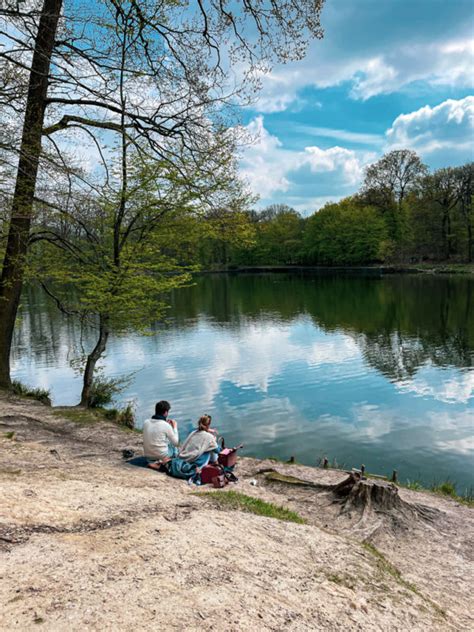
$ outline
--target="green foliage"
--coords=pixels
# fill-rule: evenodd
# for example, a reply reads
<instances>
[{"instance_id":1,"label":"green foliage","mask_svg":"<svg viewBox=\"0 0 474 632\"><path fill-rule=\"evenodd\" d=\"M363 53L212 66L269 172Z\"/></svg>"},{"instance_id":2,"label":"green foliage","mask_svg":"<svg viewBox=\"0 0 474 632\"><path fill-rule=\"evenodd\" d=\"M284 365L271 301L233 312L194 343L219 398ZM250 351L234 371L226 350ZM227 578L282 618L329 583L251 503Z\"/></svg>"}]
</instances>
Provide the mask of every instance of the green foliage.
<instances>
[{"instance_id":1,"label":"green foliage","mask_svg":"<svg viewBox=\"0 0 474 632\"><path fill-rule=\"evenodd\" d=\"M309 263L328 265L354 265L372 262L380 260L382 245L387 238L386 225L375 209L368 207L360 207L349 198L337 204L329 204L308 219L305 232L304 245L305 260Z\"/></svg>"},{"instance_id":2,"label":"green foliage","mask_svg":"<svg viewBox=\"0 0 474 632\"><path fill-rule=\"evenodd\" d=\"M105 418L113 421L119 425L128 428L132 430L135 428L135 413L133 405L129 402L123 407L118 409L114 408L110 409L105 409L104 414Z\"/></svg>"},{"instance_id":3,"label":"green foliage","mask_svg":"<svg viewBox=\"0 0 474 632\"><path fill-rule=\"evenodd\" d=\"M224 492L199 492L195 494L211 501L223 509L239 510L284 521L302 524L306 522L303 518L296 513L288 509L264 501L258 498L252 497L232 490Z\"/></svg>"},{"instance_id":4,"label":"green foliage","mask_svg":"<svg viewBox=\"0 0 474 632\"><path fill-rule=\"evenodd\" d=\"M46 389L38 388L31 388L17 380L13 380L11 385L11 389L13 393L17 395L22 397L26 397L34 399L46 405L51 406L50 391Z\"/></svg>"},{"instance_id":5,"label":"green foliage","mask_svg":"<svg viewBox=\"0 0 474 632\"><path fill-rule=\"evenodd\" d=\"M111 403L116 395L117 395L125 389L129 385L132 378L130 376L115 378L105 377L100 371L94 378L91 388L89 406L92 408L101 408Z\"/></svg>"},{"instance_id":6,"label":"green foliage","mask_svg":"<svg viewBox=\"0 0 474 632\"><path fill-rule=\"evenodd\" d=\"M367 169L365 181L360 192L337 203L329 204L306 219L289 207L282 205L273 205L259 212L248 212L247 217L254 230L252 243L234 243L231 248L223 248L211 234L206 243L206 256L201 256L200 261L204 267L223 266L230 268L242 266L321 265L364 265L374 263L417 264L424 261L472 261L474 257L474 162L460 167L440 169L429 175L425 166L414 152L407 150L397 150L387 154Z\"/></svg>"},{"instance_id":7,"label":"green foliage","mask_svg":"<svg viewBox=\"0 0 474 632\"><path fill-rule=\"evenodd\" d=\"M440 483L435 483L431 486L431 490L437 493L448 496L452 498L456 498L457 496L456 487L454 483L448 479Z\"/></svg>"},{"instance_id":8,"label":"green foliage","mask_svg":"<svg viewBox=\"0 0 474 632\"><path fill-rule=\"evenodd\" d=\"M417 480L411 481L412 480L407 480L406 484L404 486L408 489L415 491L418 491L423 489L423 488L422 484L418 481Z\"/></svg>"},{"instance_id":9,"label":"green foliage","mask_svg":"<svg viewBox=\"0 0 474 632\"><path fill-rule=\"evenodd\" d=\"M291 265L299 262L302 242L304 221L294 209L284 205L274 205L258 213L247 213L247 220L252 237L245 243L240 243L232 249L230 261L238 265Z\"/></svg>"},{"instance_id":10,"label":"green foliage","mask_svg":"<svg viewBox=\"0 0 474 632\"><path fill-rule=\"evenodd\" d=\"M375 558L378 568L381 573L390 575L399 585L417 595L435 610L436 613L444 617L446 613L441 607L423 594L415 584L406 580L402 575L398 568L389 561L381 551L370 542L363 542L362 545L367 552Z\"/></svg>"},{"instance_id":11,"label":"green foliage","mask_svg":"<svg viewBox=\"0 0 474 632\"><path fill-rule=\"evenodd\" d=\"M66 199L67 213L60 204L56 212L48 208L36 233L29 261L29 277L39 281L64 313L78 315L83 323L100 328L96 346L80 359L85 367L81 405L96 407L109 403L116 391L114 381L106 382L101 376L92 381L97 362L105 351L109 335L131 331L148 333L155 322L163 319L168 307L168 296L171 290L191 284L193 272L197 271L199 246L209 234L222 241L247 240L248 223L242 213L248 197L235 174L235 160L232 153L232 145L224 139L209 153L205 151L188 163L177 166L168 161L153 160L129 145L123 137L121 150L116 153L122 160L115 166L122 175L115 191L108 182L97 195L81 198L78 192L72 200ZM225 202L225 210L213 206Z\"/></svg>"},{"instance_id":12,"label":"green foliage","mask_svg":"<svg viewBox=\"0 0 474 632\"><path fill-rule=\"evenodd\" d=\"M450 479L446 479L445 481L432 483L430 487L426 488L418 481L411 481L409 480L405 483L398 483L399 486L415 491L432 492L443 496L447 496L452 499L458 502L466 505L470 507L474 507L474 496L472 488L471 489L467 489L461 494L458 493L456 486Z\"/></svg>"}]
</instances>

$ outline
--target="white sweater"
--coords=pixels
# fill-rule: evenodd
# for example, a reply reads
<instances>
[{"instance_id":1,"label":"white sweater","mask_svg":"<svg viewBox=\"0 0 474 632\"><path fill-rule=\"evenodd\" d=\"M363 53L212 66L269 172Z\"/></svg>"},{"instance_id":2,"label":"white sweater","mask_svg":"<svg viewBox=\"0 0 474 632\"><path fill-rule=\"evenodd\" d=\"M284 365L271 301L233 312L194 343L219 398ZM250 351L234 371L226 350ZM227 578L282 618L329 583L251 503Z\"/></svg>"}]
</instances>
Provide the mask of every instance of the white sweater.
<instances>
[{"instance_id":1,"label":"white sweater","mask_svg":"<svg viewBox=\"0 0 474 632\"><path fill-rule=\"evenodd\" d=\"M168 456L168 448L170 443L173 446L178 446L179 442L178 428L174 429L167 421L159 419L148 419L144 422L143 429L143 438L144 456L155 458L159 460Z\"/></svg>"}]
</instances>

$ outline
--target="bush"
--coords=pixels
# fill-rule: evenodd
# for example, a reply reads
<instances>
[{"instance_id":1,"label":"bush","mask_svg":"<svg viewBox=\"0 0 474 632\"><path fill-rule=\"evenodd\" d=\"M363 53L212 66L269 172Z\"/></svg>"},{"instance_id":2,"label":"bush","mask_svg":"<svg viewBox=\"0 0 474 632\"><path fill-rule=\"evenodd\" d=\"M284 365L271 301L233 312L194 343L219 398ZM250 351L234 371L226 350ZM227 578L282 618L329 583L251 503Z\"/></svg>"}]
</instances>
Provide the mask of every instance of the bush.
<instances>
[{"instance_id":1,"label":"bush","mask_svg":"<svg viewBox=\"0 0 474 632\"><path fill-rule=\"evenodd\" d=\"M130 377L112 378L108 378L99 374L94 379L90 390L89 407L94 408L104 407L112 402L115 396L121 392L130 382Z\"/></svg>"},{"instance_id":2,"label":"bush","mask_svg":"<svg viewBox=\"0 0 474 632\"><path fill-rule=\"evenodd\" d=\"M46 405L51 406L50 391L46 389L36 388L31 388L17 380L13 380L11 386L11 391L15 394L22 397L26 397L34 399Z\"/></svg>"},{"instance_id":3,"label":"bush","mask_svg":"<svg viewBox=\"0 0 474 632\"><path fill-rule=\"evenodd\" d=\"M432 491L454 498L457 498L456 485L448 479L440 484L434 484L432 487Z\"/></svg>"},{"instance_id":4,"label":"bush","mask_svg":"<svg viewBox=\"0 0 474 632\"><path fill-rule=\"evenodd\" d=\"M120 409L115 408L109 409L104 409L104 416L114 422L121 426L131 429L135 429L135 414L133 405L129 402L126 406Z\"/></svg>"}]
</instances>

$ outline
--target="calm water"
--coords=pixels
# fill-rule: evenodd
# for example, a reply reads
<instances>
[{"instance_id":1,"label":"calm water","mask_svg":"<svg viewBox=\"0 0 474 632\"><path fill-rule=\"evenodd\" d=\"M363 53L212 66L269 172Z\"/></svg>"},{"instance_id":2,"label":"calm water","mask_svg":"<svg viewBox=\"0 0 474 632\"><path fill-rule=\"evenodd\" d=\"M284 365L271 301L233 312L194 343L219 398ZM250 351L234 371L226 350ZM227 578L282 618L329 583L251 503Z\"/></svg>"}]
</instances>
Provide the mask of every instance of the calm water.
<instances>
[{"instance_id":1,"label":"calm water","mask_svg":"<svg viewBox=\"0 0 474 632\"><path fill-rule=\"evenodd\" d=\"M245 442L245 454L286 458L293 454L302 463L313 464L324 455L347 467L365 465L371 472L386 473L398 468L401 478L428 483L450 477L462 492L473 484L474 418L474 280L468 278L411 276L367 277L268 274L239 276L209 276L199 279L196 286L174 293L169 323L156 325L153 335L111 338L105 362L106 374L117 376L136 371L134 381L121 397L121 401L134 399L140 422L152 411L155 400L165 398L172 402L172 416L178 420L183 436L201 412L211 413L230 444ZM80 331L78 324L61 316L43 294L30 291L25 294L13 352L13 375L27 383L51 389L55 404L72 404L78 401L81 383L70 364L84 349L91 350L94 333Z\"/></svg>"}]
</instances>

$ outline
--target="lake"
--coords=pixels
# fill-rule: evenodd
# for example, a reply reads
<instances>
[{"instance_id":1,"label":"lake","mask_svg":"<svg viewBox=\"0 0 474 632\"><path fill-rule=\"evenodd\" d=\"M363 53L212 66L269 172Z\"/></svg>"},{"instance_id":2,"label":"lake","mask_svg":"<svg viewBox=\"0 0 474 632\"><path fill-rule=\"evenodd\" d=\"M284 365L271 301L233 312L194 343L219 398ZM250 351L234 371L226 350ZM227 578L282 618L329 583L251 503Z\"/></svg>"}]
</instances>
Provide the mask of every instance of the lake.
<instances>
[{"instance_id":1,"label":"lake","mask_svg":"<svg viewBox=\"0 0 474 632\"><path fill-rule=\"evenodd\" d=\"M308 273L206 275L197 279L196 285L173 293L168 322L156 324L150 336L130 335L111 338L104 363L106 375L119 376L134 372L134 380L120 397L120 402L134 400L139 426L160 398L172 402L172 417L178 420L183 437L201 413L210 413L229 444L245 443L244 454L260 457L296 458L301 463L315 465L323 456L343 467L359 467L363 462L369 472L386 474L397 468L402 481L419 481L426 485L450 478L462 493L474 484L474 278L460 276L394 275L383 276L325 275ZM45 294L28 288L24 293L12 354L13 377L31 385L49 388L55 405L71 405L79 400L80 380L71 364L84 351L93 348L94 331L82 331L77 321L62 316Z\"/></svg>"}]
</instances>

